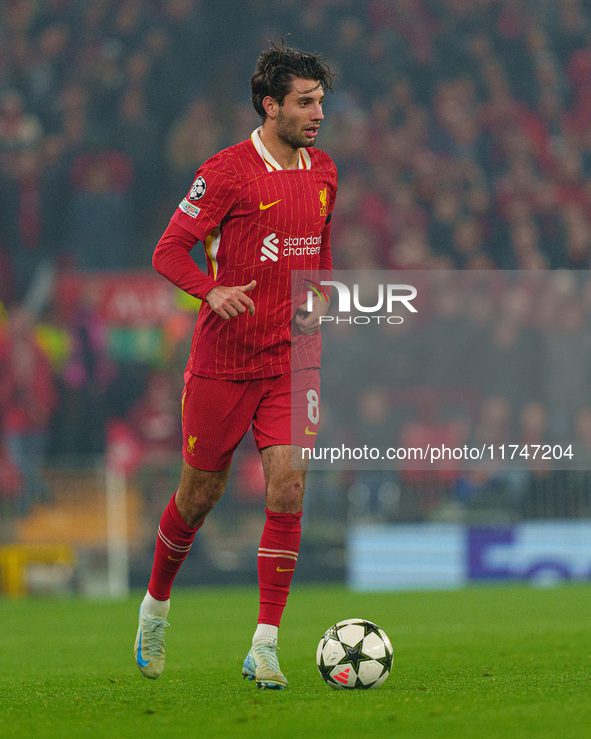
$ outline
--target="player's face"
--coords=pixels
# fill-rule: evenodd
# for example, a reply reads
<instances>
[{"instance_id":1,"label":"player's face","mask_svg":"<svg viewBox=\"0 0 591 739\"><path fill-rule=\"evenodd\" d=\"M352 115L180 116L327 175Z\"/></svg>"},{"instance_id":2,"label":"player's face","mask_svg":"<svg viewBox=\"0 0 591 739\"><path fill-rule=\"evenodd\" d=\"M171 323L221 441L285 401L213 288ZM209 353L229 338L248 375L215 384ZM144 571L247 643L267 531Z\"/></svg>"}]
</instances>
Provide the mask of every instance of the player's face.
<instances>
[{"instance_id":1,"label":"player's face","mask_svg":"<svg viewBox=\"0 0 591 739\"><path fill-rule=\"evenodd\" d=\"M295 78L292 82L291 91L287 94L278 110L276 122L276 134L285 143L295 149L314 146L319 126L324 117L322 110L322 106L324 98L324 90L317 81Z\"/></svg>"}]
</instances>

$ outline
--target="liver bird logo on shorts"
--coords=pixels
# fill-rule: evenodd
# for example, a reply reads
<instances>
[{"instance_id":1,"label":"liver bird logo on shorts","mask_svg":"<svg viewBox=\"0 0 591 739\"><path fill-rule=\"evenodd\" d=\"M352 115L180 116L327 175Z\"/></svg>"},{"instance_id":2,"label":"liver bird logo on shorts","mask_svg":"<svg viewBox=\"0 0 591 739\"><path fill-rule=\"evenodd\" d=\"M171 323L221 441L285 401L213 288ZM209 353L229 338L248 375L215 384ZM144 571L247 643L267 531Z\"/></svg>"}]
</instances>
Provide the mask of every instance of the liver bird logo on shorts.
<instances>
[{"instance_id":1,"label":"liver bird logo on shorts","mask_svg":"<svg viewBox=\"0 0 591 739\"><path fill-rule=\"evenodd\" d=\"M327 211L328 199L327 188L322 188L324 189L319 190L320 208L320 216L324 217L327 216Z\"/></svg>"},{"instance_id":2,"label":"liver bird logo on shorts","mask_svg":"<svg viewBox=\"0 0 591 739\"><path fill-rule=\"evenodd\" d=\"M187 449L188 453L193 454L195 453L194 445L197 440L197 436L189 436L188 438Z\"/></svg>"}]
</instances>

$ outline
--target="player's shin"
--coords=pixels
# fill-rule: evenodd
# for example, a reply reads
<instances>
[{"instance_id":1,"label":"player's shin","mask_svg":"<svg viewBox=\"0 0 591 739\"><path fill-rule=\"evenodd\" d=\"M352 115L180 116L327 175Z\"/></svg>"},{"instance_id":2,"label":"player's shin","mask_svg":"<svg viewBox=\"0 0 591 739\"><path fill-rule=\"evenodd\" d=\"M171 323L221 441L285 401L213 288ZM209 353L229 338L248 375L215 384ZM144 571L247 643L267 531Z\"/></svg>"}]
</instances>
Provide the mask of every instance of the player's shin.
<instances>
[{"instance_id":1,"label":"player's shin","mask_svg":"<svg viewBox=\"0 0 591 739\"><path fill-rule=\"evenodd\" d=\"M171 498L161 518L157 536L154 560L151 576L147 592L157 601L167 601L170 597L171 590L174 579L183 562L189 554L195 535L201 525L192 528L186 523L179 512L175 502L175 493Z\"/></svg>"},{"instance_id":2,"label":"player's shin","mask_svg":"<svg viewBox=\"0 0 591 739\"><path fill-rule=\"evenodd\" d=\"M266 510L266 520L257 559L260 597L260 604L258 622L259 626L255 635L256 641L271 641L277 638L277 632L288 595L299 552L301 535L301 510L298 514L277 513ZM274 634L271 628L265 629L266 626L275 628Z\"/></svg>"}]
</instances>

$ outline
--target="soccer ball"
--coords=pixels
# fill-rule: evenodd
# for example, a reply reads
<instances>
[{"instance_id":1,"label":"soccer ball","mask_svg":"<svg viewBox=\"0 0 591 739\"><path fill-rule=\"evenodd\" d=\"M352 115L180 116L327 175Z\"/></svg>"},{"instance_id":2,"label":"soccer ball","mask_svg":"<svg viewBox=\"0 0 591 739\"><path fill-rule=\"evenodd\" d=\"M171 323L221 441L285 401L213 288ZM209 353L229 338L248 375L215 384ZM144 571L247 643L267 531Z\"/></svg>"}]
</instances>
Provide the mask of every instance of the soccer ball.
<instances>
[{"instance_id":1,"label":"soccer ball","mask_svg":"<svg viewBox=\"0 0 591 739\"><path fill-rule=\"evenodd\" d=\"M391 671L393 659L392 645L386 633L374 623L361 619L349 619L339 622L326 631L319 643L316 655L317 668L325 682L333 689L365 689L376 688L384 683Z\"/></svg>"}]
</instances>

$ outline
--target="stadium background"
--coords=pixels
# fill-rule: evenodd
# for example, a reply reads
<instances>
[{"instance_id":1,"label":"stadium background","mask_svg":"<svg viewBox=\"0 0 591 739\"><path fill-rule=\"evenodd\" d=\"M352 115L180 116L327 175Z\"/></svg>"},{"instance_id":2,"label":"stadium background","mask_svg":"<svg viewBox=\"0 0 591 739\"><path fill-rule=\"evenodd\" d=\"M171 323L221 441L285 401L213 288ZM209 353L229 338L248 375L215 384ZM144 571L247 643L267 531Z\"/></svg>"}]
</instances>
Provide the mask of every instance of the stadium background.
<instances>
[{"instance_id":1,"label":"stadium background","mask_svg":"<svg viewBox=\"0 0 591 739\"><path fill-rule=\"evenodd\" d=\"M334 95L328 95L319 145L333 157L340 171L339 198L333 221L333 256L338 269L525 270L580 270L582 284L562 271L556 297L559 319L535 339L554 358L556 346L570 346L571 368L542 362L537 385L519 375L524 332L540 296L524 294L507 341L496 312L481 315L482 330L506 343L491 356L521 382L511 397L491 385L480 390L475 419L495 435L517 430L523 440L558 439L565 426L576 427L582 446L591 447L591 304L586 276L591 256L591 10L583 0L328 0L206 3L195 0L9 0L0 9L0 535L3 562L23 545L32 556L46 545L65 544L52 552L63 565L72 550L77 567L29 571L29 589L100 591L108 538L123 535L107 529L105 459L126 476L131 585L144 585L150 564L156 520L178 477L180 385L196 309L149 270L152 250L200 163L217 150L246 138L258 123L249 98L249 80L258 51L288 31L290 45L323 52L337 74ZM352 524L430 524L441 521L510 527L521 521L588 518L591 514L587 472L536 471L519 478L421 475L405 481L394 474L320 473L310 479L305 537L298 579L342 579L345 575L345 543ZM201 534L179 582L255 582L263 478L251 438L238 451L230 488ZM384 386L350 398L348 404L370 418L384 402ZM449 322L471 319L470 306L459 305Z\"/></svg>"}]
</instances>

